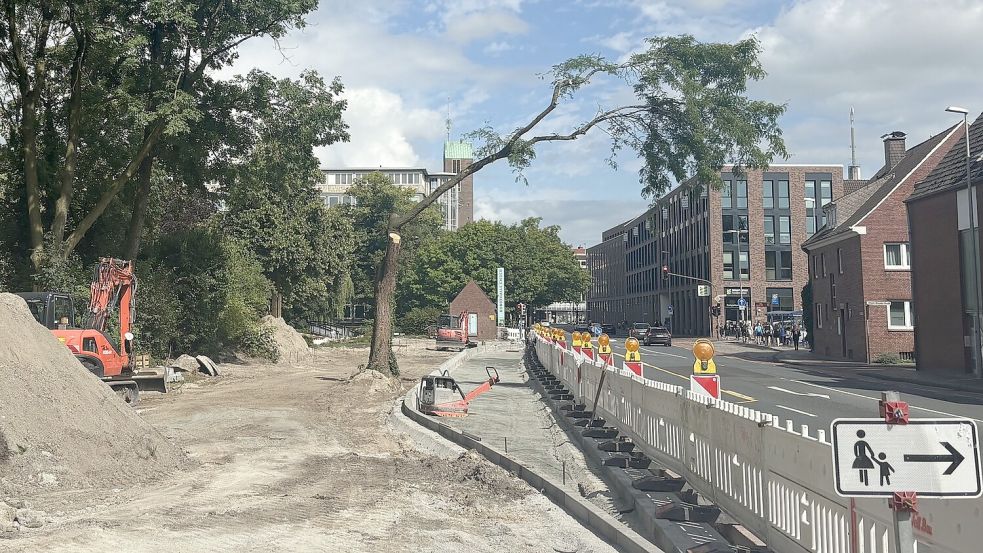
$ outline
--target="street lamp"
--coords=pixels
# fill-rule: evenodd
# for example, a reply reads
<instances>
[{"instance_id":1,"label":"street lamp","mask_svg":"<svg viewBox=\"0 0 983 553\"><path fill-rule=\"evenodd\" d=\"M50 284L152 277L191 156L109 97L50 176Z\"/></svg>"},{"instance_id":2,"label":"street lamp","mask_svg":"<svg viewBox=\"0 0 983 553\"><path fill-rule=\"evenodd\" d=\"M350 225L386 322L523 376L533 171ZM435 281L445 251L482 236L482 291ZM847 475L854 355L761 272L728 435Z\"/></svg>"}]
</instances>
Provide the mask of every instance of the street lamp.
<instances>
[{"instance_id":1,"label":"street lamp","mask_svg":"<svg viewBox=\"0 0 983 553\"><path fill-rule=\"evenodd\" d=\"M967 208L969 212L970 233L974 267L973 278L975 299L973 308L974 312L972 317L973 335L972 351L973 361L973 371L977 378L983 377L983 367L981 367L981 340L980 317L981 310L980 303L980 254L977 242L977 221L978 217L975 197L971 183L970 136L968 118L968 109L956 106L950 106L945 109L946 112L962 114L964 121L966 152L966 174Z\"/></svg>"}]
</instances>

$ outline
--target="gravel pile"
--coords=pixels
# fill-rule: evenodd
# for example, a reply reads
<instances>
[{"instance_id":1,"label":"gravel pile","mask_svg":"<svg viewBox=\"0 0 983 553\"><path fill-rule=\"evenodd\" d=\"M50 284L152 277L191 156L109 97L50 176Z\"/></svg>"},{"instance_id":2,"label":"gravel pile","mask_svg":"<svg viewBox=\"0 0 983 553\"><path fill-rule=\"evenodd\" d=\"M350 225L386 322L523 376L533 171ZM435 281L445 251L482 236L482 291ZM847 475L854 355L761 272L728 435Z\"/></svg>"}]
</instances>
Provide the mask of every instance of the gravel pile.
<instances>
[{"instance_id":1,"label":"gravel pile","mask_svg":"<svg viewBox=\"0 0 983 553\"><path fill-rule=\"evenodd\" d=\"M307 342L300 333L281 318L277 318L267 315L261 321L263 325L272 329L273 333L273 337L278 349L279 357L280 361L294 362L309 358L312 351Z\"/></svg>"},{"instance_id":2,"label":"gravel pile","mask_svg":"<svg viewBox=\"0 0 983 553\"><path fill-rule=\"evenodd\" d=\"M13 294L0 293L0 443L0 496L29 495L43 489L101 486L149 480L169 471L184 460L182 452L145 421L102 382L83 367L63 344L47 329L35 321L23 299Z\"/></svg>"}]
</instances>

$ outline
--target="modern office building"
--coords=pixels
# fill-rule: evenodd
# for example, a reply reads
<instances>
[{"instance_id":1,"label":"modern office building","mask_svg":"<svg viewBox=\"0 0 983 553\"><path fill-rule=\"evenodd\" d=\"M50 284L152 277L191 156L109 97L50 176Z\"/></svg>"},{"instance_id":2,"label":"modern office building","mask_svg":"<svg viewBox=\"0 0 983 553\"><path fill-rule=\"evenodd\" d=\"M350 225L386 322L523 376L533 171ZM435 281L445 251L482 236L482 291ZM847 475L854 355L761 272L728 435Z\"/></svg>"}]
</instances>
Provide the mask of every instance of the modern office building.
<instances>
[{"instance_id":1,"label":"modern office building","mask_svg":"<svg viewBox=\"0 0 983 553\"><path fill-rule=\"evenodd\" d=\"M915 327L912 315L911 252L905 201L920 180L924 180L961 136L954 126L906 150L906 134L897 131L884 136L885 163L883 167L863 186L824 206L827 224L802 245L811 260L813 323L811 343L815 352L826 357L867 362L894 357L907 361L913 361Z\"/></svg>"},{"instance_id":2,"label":"modern office building","mask_svg":"<svg viewBox=\"0 0 983 553\"><path fill-rule=\"evenodd\" d=\"M588 317L602 322L632 322L667 323L676 335L706 335L728 320L767 320L770 315L794 316L801 308L800 291L808 280L808 262L799 245L825 223L820 207L843 193L843 165L783 165L736 174L728 166L721 171L722 188L709 190L693 179L683 182L642 215L602 233L602 242L588 250L588 265L593 279L588 300ZM711 317L711 305L721 306L721 316ZM663 278L663 266L673 275ZM700 296L701 287L708 295Z\"/></svg>"},{"instance_id":3,"label":"modern office building","mask_svg":"<svg viewBox=\"0 0 983 553\"><path fill-rule=\"evenodd\" d=\"M411 189L417 199L421 199L436 189L471 164L473 160L473 150L469 143L455 141L446 141L444 148L444 170L439 172L431 172L424 168L390 167L327 168L321 169L325 179L317 187L325 204L331 206L355 203L355 198L348 193L349 187L357 181L371 173L378 172L388 177L394 185ZM473 221L473 176L469 175L461 182L443 194L437 201L443 215L446 229L455 230L461 226Z\"/></svg>"}]
</instances>

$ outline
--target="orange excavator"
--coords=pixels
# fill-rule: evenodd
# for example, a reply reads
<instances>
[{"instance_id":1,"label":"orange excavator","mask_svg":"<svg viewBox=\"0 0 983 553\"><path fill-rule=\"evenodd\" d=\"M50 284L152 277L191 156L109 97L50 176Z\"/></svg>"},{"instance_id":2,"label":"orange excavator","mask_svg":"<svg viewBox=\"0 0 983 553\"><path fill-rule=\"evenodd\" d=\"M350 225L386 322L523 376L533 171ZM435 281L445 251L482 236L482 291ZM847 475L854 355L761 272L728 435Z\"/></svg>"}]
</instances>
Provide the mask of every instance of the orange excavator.
<instances>
[{"instance_id":1,"label":"orange excavator","mask_svg":"<svg viewBox=\"0 0 983 553\"><path fill-rule=\"evenodd\" d=\"M134 370L133 339L131 328L135 316L134 297L137 283L132 262L110 258L100 258L90 288L90 303L81 329L75 325L74 308L71 297L63 292L21 293L38 322L49 328L56 337L69 348L82 365L113 388L128 403L135 404L139 398L139 390L166 392L164 375L153 371L141 372ZM117 308L119 313L119 341L114 341L106 332L107 323Z\"/></svg>"},{"instance_id":2,"label":"orange excavator","mask_svg":"<svg viewBox=\"0 0 983 553\"><path fill-rule=\"evenodd\" d=\"M436 349L441 350L449 348L456 348L460 350L470 347L477 345L469 339L469 317L467 312L462 312L458 317L454 317L448 314L444 314L439 317L436 338Z\"/></svg>"}]
</instances>

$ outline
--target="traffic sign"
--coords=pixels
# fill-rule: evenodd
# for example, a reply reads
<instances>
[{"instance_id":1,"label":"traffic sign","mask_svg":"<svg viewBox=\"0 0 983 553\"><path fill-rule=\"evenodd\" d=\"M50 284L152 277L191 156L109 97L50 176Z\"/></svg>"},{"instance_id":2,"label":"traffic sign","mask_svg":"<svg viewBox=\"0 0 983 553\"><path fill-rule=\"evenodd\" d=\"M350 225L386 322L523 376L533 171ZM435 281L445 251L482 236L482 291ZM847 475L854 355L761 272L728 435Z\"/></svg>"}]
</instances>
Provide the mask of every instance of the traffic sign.
<instances>
[{"instance_id":1,"label":"traffic sign","mask_svg":"<svg viewBox=\"0 0 983 553\"><path fill-rule=\"evenodd\" d=\"M670 315L674 314L673 313L673 307L672 305L668 305L667 308L667 313Z\"/></svg>"},{"instance_id":2,"label":"traffic sign","mask_svg":"<svg viewBox=\"0 0 983 553\"><path fill-rule=\"evenodd\" d=\"M771 300L772 305L776 305L776 306L780 304L779 295L777 294L773 294Z\"/></svg>"},{"instance_id":3,"label":"traffic sign","mask_svg":"<svg viewBox=\"0 0 983 553\"><path fill-rule=\"evenodd\" d=\"M720 384L718 375L690 375L690 388L691 392L699 394L716 399L720 400Z\"/></svg>"},{"instance_id":4,"label":"traffic sign","mask_svg":"<svg viewBox=\"0 0 983 553\"><path fill-rule=\"evenodd\" d=\"M743 309L747 307L747 301L742 297L738 299L738 304L739 308Z\"/></svg>"},{"instance_id":5,"label":"traffic sign","mask_svg":"<svg viewBox=\"0 0 983 553\"><path fill-rule=\"evenodd\" d=\"M889 424L883 418L873 419L835 419L831 427L835 487L838 494L845 497L860 496L892 497L895 492L915 492L918 496L933 497L979 497L983 491L976 425L971 419L910 419L907 424Z\"/></svg>"},{"instance_id":6,"label":"traffic sign","mask_svg":"<svg viewBox=\"0 0 983 553\"><path fill-rule=\"evenodd\" d=\"M702 285L698 285L698 296L701 297L706 297L710 296L710 286L708 285L704 285L700 284Z\"/></svg>"}]
</instances>

